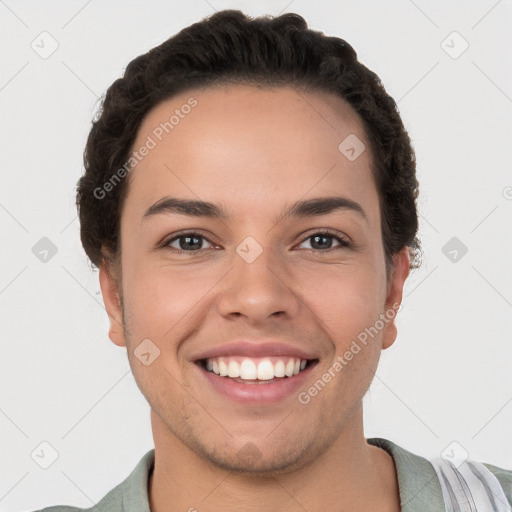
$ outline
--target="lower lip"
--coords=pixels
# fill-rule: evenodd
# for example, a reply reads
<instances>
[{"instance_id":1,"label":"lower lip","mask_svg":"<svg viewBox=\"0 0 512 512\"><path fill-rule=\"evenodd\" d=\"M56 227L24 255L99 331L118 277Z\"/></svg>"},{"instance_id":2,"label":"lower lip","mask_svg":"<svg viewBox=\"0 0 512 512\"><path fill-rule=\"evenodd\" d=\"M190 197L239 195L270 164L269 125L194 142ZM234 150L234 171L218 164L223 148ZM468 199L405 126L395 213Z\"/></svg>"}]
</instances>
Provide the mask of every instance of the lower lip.
<instances>
[{"instance_id":1,"label":"lower lip","mask_svg":"<svg viewBox=\"0 0 512 512\"><path fill-rule=\"evenodd\" d=\"M208 371L196 364L199 371L217 392L235 401L242 403L263 403L267 404L281 401L293 394L303 385L315 365L311 365L293 377L287 377L268 383L247 383L238 382L231 378L227 377L222 377L214 373Z\"/></svg>"}]
</instances>

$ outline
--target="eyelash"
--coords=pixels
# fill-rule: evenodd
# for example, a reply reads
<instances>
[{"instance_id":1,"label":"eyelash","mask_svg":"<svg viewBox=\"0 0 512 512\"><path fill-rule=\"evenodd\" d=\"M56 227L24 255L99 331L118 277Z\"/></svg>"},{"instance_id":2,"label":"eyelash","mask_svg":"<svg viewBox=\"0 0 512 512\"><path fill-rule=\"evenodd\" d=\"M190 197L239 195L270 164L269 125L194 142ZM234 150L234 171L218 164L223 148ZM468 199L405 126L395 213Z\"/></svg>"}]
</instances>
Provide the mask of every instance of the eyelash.
<instances>
[{"instance_id":1,"label":"eyelash","mask_svg":"<svg viewBox=\"0 0 512 512\"><path fill-rule=\"evenodd\" d=\"M306 249L314 253L325 253L335 249L340 249L349 248L353 245L345 238L340 236L338 233L328 229L325 230L314 232L301 240L300 244L315 236L322 235L336 239L341 245L337 247L332 247L324 250L318 249ZM177 249L170 247L170 244L175 241L188 236L197 235L197 237L205 240L212 244L214 244L207 237L196 231L188 231L178 234L180 235L175 236L162 244L162 247L171 249L171 251L177 254L183 254L192 255L196 253L202 252L203 249L186 251Z\"/></svg>"}]
</instances>

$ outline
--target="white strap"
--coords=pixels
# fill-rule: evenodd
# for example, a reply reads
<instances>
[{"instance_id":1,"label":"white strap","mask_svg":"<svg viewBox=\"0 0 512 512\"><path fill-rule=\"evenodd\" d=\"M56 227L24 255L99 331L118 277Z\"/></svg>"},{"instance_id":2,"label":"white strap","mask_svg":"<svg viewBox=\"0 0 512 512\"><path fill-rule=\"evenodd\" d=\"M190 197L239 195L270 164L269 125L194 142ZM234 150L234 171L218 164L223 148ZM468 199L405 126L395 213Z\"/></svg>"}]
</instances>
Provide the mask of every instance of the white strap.
<instances>
[{"instance_id":1,"label":"white strap","mask_svg":"<svg viewBox=\"0 0 512 512\"><path fill-rule=\"evenodd\" d=\"M498 480L491 471L479 462L467 460L457 465L450 461L441 458L437 458L430 461L436 472L441 486L446 512L511 512L511 508L504 492Z\"/></svg>"}]
</instances>

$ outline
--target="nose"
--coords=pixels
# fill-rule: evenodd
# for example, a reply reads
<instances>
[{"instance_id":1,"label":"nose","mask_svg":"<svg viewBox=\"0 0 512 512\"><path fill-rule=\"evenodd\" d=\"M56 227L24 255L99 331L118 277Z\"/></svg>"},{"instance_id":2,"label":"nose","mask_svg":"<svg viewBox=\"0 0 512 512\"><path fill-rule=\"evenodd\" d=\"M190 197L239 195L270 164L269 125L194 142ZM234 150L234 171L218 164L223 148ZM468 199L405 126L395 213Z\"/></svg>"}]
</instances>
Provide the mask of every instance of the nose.
<instances>
[{"instance_id":1,"label":"nose","mask_svg":"<svg viewBox=\"0 0 512 512\"><path fill-rule=\"evenodd\" d=\"M234 267L223 282L218 302L218 311L225 318L243 317L248 323L256 325L262 323L268 318L294 318L300 310L301 301L295 290L296 286L286 269L273 258L268 250L264 250L254 261L246 260L237 254L234 257Z\"/></svg>"}]
</instances>

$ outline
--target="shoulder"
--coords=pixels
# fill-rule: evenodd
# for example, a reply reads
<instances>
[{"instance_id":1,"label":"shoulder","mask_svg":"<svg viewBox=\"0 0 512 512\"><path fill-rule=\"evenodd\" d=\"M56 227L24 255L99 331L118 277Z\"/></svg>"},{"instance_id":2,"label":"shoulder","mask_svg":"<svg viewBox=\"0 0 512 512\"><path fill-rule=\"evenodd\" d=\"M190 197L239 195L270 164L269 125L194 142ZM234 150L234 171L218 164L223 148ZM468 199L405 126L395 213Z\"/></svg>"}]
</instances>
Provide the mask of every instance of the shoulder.
<instances>
[{"instance_id":1,"label":"shoulder","mask_svg":"<svg viewBox=\"0 0 512 512\"><path fill-rule=\"evenodd\" d=\"M97 512L98 510L102 512L125 512L123 505L123 488L126 481L124 481L109 492L95 505L94 505L89 508L83 508L66 505L60 505L50 506L33 512Z\"/></svg>"},{"instance_id":2,"label":"shoulder","mask_svg":"<svg viewBox=\"0 0 512 512\"><path fill-rule=\"evenodd\" d=\"M489 464L483 463L486 468L492 472L499 482L505 494L510 505L512 506L512 470L509 470Z\"/></svg>"},{"instance_id":3,"label":"shoulder","mask_svg":"<svg viewBox=\"0 0 512 512\"><path fill-rule=\"evenodd\" d=\"M401 500L404 511L425 510L433 511L444 510L442 492L438 477L432 461L413 453L386 439L380 438L367 439L368 443L379 447L387 451L393 458L397 474ZM512 506L512 471L486 463L480 463L494 475L502 489L508 502Z\"/></svg>"},{"instance_id":4,"label":"shoulder","mask_svg":"<svg viewBox=\"0 0 512 512\"><path fill-rule=\"evenodd\" d=\"M37 510L31 512L82 512L86 510L88 511L92 509L87 509L70 506L61 505L57 505L55 506L45 507L45 508Z\"/></svg>"},{"instance_id":5,"label":"shoulder","mask_svg":"<svg viewBox=\"0 0 512 512\"><path fill-rule=\"evenodd\" d=\"M96 504L88 508L82 508L65 505L59 505L51 506L31 512L98 512L98 510L102 512L150 512L148 496L148 480L154 465L154 449L151 449L145 454L125 480L120 483L109 492Z\"/></svg>"}]
</instances>

